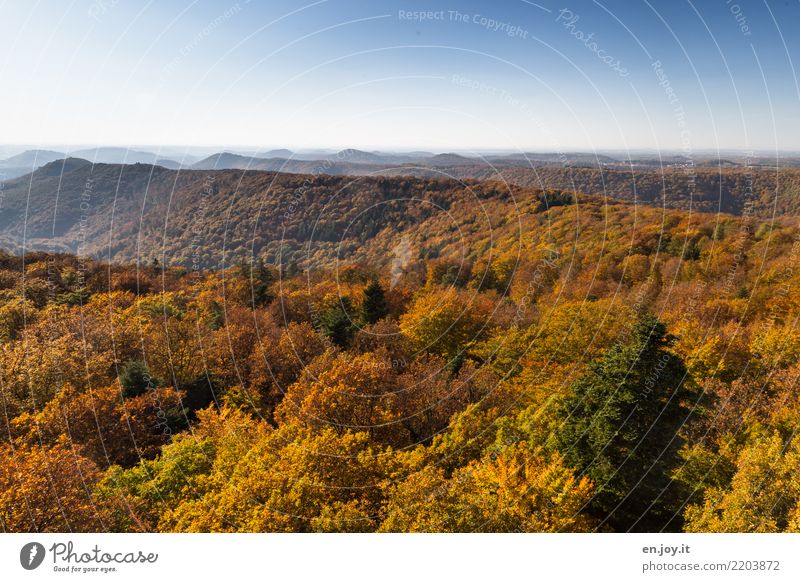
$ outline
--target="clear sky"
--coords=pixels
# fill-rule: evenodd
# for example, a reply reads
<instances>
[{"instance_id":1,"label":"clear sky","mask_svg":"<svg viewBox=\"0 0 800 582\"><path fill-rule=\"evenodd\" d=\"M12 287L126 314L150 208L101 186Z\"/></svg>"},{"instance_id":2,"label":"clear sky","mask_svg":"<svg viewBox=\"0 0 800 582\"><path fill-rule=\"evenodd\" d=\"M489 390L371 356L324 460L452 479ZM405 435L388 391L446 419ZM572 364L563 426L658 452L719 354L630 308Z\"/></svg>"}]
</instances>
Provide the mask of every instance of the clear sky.
<instances>
[{"instance_id":1,"label":"clear sky","mask_svg":"<svg viewBox=\"0 0 800 582\"><path fill-rule=\"evenodd\" d=\"M254 1L0 0L0 139L3 143L119 145L157 144L307 148L420 149L440 151L491 150L713 149L800 150L800 87L795 67L800 66L800 0L763 1L751 0L606 0L602 2L570 0L427 1L276 0Z\"/></svg>"}]
</instances>

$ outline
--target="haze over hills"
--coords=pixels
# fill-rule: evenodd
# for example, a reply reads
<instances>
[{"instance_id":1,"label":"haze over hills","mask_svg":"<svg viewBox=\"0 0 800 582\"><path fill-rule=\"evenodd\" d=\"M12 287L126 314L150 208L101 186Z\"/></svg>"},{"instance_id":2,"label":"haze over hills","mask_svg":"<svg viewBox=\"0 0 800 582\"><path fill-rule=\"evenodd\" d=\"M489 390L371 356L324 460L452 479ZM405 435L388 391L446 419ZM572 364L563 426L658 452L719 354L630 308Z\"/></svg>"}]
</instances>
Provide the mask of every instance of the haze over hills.
<instances>
[{"instance_id":1,"label":"haze over hills","mask_svg":"<svg viewBox=\"0 0 800 582\"><path fill-rule=\"evenodd\" d=\"M39 167L56 160L65 158L65 153L50 150L28 150L10 157L4 160L0 161L0 174L5 179L10 179L27 174Z\"/></svg>"},{"instance_id":2,"label":"haze over hills","mask_svg":"<svg viewBox=\"0 0 800 582\"><path fill-rule=\"evenodd\" d=\"M295 172L302 168L334 168L336 173L373 173L378 165L385 169L403 165L416 164L431 166L461 164L473 164L483 162L482 158L465 156L453 153L435 154L427 152L401 153L370 152L353 149L346 149L324 155L296 154L288 150L275 150L261 154L248 155L232 152L219 152L192 165L192 169L257 169L275 171L288 171Z\"/></svg>"},{"instance_id":3,"label":"haze over hills","mask_svg":"<svg viewBox=\"0 0 800 582\"><path fill-rule=\"evenodd\" d=\"M85 159L94 163L120 163L133 164L138 163L158 165L172 169L176 169L181 167L181 163L175 160L160 156L156 153L124 148L117 148L101 147L103 148L85 149L68 152L69 157Z\"/></svg>"},{"instance_id":4,"label":"haze over hills","mask_svg":"<svg viewBox=\"0 0 800 582\"><path fill-rule=\"evenodd\" d=\"M28 150L8 158L3 161L3 166L12 167L24 167L39 166L65 157L65 153L49 150Z\"/></svg>"},{"instance_id":5,"label":"haze over hills","mask_svg":"<svg viewBox=\"0 0 800 582\"><path fill-rule=\"evenodd\" d=\"M300 162L313 162L313 166L330 168L332 173L373 173L407 165L415 165L435 167L476 165L492 167L539 167L543 166L612 168L621 170L633 168L659 168L692 165L698 167L753 167L800 166L800 157L788 153L777 158L764 153L756 154L733 151L719 152L700 152L691 157L679 152L632 151L607 153L599 152L445 152L414 151L404 152L365 151L357 149L293 151L285 148L265 150L240 149L182 148L175 146L154 148L140 147L72 147L18 150L10 146L1 146L0 151L18 151L0 162L0 167L7 179L28 173L49 162L68 157L82 158L97 163L141 163L159 165L172 169L180 167L199 169L261 169L296 172L307 166L294 166Z\"/></svg>"},{"instance_id":6,"label":"haze over hills","mask_svg":"<svg viewBox=\"0 0 800 582\"><path fill-rule=\"evenodd\" d=\"M180 156L178 160L149 151L143 151L120 147L97 147L62 151L34 149L25 151L0 161L0 171L5 179L11 179L27 174L48 163L58 160L62 160L68 157L85 159L95 163L109 163L132 164L136 163L153 164L172 169L180 168L185 164L194 163L198 158L194 156Z\"/></svg>"}]
</instances>

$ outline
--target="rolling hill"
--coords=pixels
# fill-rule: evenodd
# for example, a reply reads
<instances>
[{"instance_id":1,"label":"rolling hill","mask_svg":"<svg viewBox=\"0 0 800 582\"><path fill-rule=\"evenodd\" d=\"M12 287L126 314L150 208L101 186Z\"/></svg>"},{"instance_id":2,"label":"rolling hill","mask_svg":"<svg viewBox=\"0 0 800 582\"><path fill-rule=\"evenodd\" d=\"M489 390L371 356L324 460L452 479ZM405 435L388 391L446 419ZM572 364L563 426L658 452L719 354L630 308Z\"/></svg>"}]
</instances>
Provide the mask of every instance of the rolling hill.
<instances>
[{"instance_id":1,"label":"rolling hill","mask_svg":"<svg viewBox=\"0 0 800 582\"><path fill-rule=\"evenodd\" d=\"M392 236L433 216L446 217L455 207L468 214L473 222L487 204L505 215L510 193L490 182L472 182L466 186L456 181L402 178L313 176L266 172L172 170L146 164L120 165L93 164L72 158L42 167L31 176L9 182L5 191L5 210L0 217L1 243L10 250L29 249L72 252L123 262L156 258L169 264L217 267L246 257L253 252L275 262L282 253L301 253L297 260L331 261L341 252L348 256L365 252L364 242L382 240L381 232L386 229ZM538 193L530 189L513 188L513 196L538 206ZM461 226L449 224L447 233Z\"/></svg>"},{"instance_id":2,"label":"rolling hill","mask_svg":"<svg viewBox=\"0 0 800 582\"><path fill-rule=\"evenodd\" d=\"M53 161L64 158L65 153L49 150L28 150L0 161L0 176L4 179L12 179L27 174L44 165Z\"/></svg>"},{"instance_id":3,"label":"rolling hill","mask_svg":"<svg viewBox=\"0 0 800 582\"><path fill-rule=\"evenodd\" d=\"M568 154L561 159L555 154L520 154L509 156L488 156L484 159L469 158L456 154L439 154L405 161L400 157L382 156L380 162L375 162L376 155L339 155L319 160L251 157L221 152L194 165L193 169L268 171L319 175L413 177L428 179L443 178L458 180L492 180L531 188L566 190L677 209L742 214L748 206L759 216L800 213L800 169L789 164L779 167L756 164L749 165L728 160L705 160L687 167L685 158L673 158L666 165L663 160L638 159L625 164L607 156L590 157L586 154Z\"/></svg>"}]
</instances>

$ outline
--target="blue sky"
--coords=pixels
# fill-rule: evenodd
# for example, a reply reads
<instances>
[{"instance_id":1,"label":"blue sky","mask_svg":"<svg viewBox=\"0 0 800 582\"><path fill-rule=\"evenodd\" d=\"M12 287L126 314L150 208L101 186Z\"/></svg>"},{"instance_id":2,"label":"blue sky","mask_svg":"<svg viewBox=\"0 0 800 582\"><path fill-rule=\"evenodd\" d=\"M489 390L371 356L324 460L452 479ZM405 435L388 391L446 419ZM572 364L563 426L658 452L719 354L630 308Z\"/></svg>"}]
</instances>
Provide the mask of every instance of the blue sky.
<instances>
[{"instance_id":1,"label":"blue sky","mask_svg":"<svg viewBox=\"0 0 800 582\"><path fill-rule=\"evenodd\" d=\"M800 1L759 2L755 0L542 1L509 0L490 2L361 2L337 0L249 2L85 0L0 1L1 140L6 143L120 145L162 144L243 147L425 149L438 151L650 149L696 151L711 149L800 150L800 88L795 67L800 65Z\"/></svg>"}]
</instances>

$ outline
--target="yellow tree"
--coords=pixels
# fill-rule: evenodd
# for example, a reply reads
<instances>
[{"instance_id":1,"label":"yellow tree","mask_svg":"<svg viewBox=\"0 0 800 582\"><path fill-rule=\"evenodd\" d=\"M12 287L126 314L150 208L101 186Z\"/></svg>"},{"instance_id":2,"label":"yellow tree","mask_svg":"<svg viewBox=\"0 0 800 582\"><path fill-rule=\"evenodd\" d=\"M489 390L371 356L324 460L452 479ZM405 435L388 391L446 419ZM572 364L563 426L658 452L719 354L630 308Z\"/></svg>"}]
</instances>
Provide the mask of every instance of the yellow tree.
<instances>
[{"instance_id":1,"label":"yellow tree","mask_svg":"<svg viewBox=\"0 0 800 582\"><path fill-rule=\"evenodd\" d=\"M389 485L381 531L431 532L533 532L588 531L592 525L580 511L591 498L592 485L586 477L578 478L557 453L548 455L540 449L531 449L526 443L515 443L457 470L447 479L442 469L429 465L395 485Z\"/></svg>"},{"instance_id":2,"label":"yellow tree","mask_svg":"<svg viewBox=\"0 0 800 582\"><path fill-rule=\"evenodd\" d=\"M349 430L368 432L376 438L390 443L403 444L407 438L407 433L399 423L396 402L398 386L392 368L391 360L385 352L368 353L354 357L344 354L323 356L324 367L309 367L298 381L290 387L283 401L276 411L276 418L283 423L291 422L314 427L331 427L339 433Z\"/></svg>"},{"instance_id":3,"label":"yellow tree","mask_svg":"<svg viewBox=\"0 0 800 582\"><path fill-rule=\"evenodd\" d=\"M105 523L102 512L96 508L91 495L91 490L100 475L94 463L80 455L79 449L71 445L65 436L51 446L14 447L10 444L0 445L0 528L7 532L76 532L105 531Z\"/></svg>"},{"instance_id":4,"label":"yellow tree","mask_svg":"<svg viewBox=\"0 0 800 582\"><path fill-rule=\"evenodd\" d=\"M210 409L201 412L193 435L182 435L165 448L159 457L127 470L111 470L98 490L98 496L108 507L115 507L117 529L200 532L207 531L368 531L376 528L381 499L381 484L391 472L391 452L371 444L368 433L347 431L341 433L330 428L311 429L294 424L284 425L276 429L257 421L240 411L224 408L219 412Z\"/></svg>"},{"instance_id":5,"label":"yellow tree","mask_svg":"<svg viewBox=\"0 0 800 582\"><path fill-rule=\"evenodd\" d=\"M407 312L400 318L400 328L414 351L425 351L442 356L450 361L458 357L463 357L474 343L480 341L492 328L491 317L494 305L490 298L485 294L471 293L450 288L446 290L434 290L427 292L418 298Z\"/></svg>"},{"instance_id":6,"label":"yellow tree","mask_svg":"<svg viewBox=\"0 0 800 582\"><path fill-rule=\"evenodd\" d=\"M800 494L800 481L797 477L800 457L795 448L786 454L786 445L780 435L776 434L760 437L741 451L737 460L735 472L729 487L712 487L705 491L702 503L688 506L686 510L686 532L747 532L756 533L784 531L788 526L796 527Z\"/></svg>"},{"instance_id":7,"label":"yellow tree","mask_svg":"<svg viewBox=\"0 0 800 582\"><path fill-rule=\"evenodd\" d=\"M83 454L101 466L111 464L130 465L138 461L140 457L150 457L157 453L161 445L168 442L174 420L180 413L180 395L170 388L156 388L144 394L131 398L123 398L119 384L81 392L70 386L66 386L40 411L34 414L24 413L12 421L13 430L33 444L41 439L51 443L57 442L61 435L68 435L71 442L81 446Z\"/></svg>"}]
</instances>

